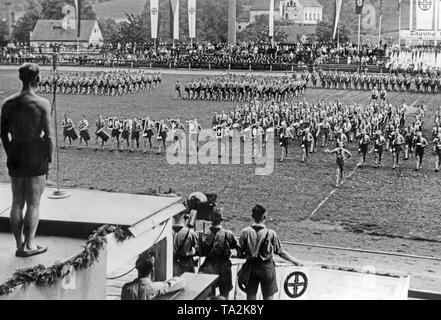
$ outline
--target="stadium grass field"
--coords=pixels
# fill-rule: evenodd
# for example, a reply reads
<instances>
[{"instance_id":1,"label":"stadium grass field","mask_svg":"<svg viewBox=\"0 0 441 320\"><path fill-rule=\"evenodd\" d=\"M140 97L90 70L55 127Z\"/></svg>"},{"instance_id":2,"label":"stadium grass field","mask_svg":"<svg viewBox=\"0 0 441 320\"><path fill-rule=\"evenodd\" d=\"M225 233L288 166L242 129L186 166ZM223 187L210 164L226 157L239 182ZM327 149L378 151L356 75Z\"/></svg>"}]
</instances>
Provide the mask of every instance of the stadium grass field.
<instances>
[{"instance_id":1,"label":"stadium grass field","mask_svg":"<svg viewBox=\"0 0 441 320\"><path fill-rule=\"evenodd\" d=\"M441 175L434 172L434 161L431 151L427 151L423 170L414 173L414 161L402 162L399 169L393 172L391 155L386 153L383 167L376 170L373 166L373 155L369 155L367 167L355 169L358 157L355 143L349 148L355 157L347 162L347 173L350 177L340 189L335 190L335 158L320 151L311 155L310 163L304 164L300 163L301 151L297 143L290 146L290 159L282 164L277 162L281 150L276 146L275 172L269 176L255 176L253 165L169 165L164 155L86 150L79 151L75 148L60 150L61 180L64 186L99 189L117 192L144 192L151 189L172 190L184 197L194 191L216 193L228 219L225 224L236 233L250 222L250 210L257 202L268 208L270 220L268 224L277 230L283 240L402 252L422 255L437 256L441 248ZM235 102L174 101L174 84L177 78L184 80L201 77L197 75L164 75L162 86L156 90L132 95L113 97L59 95L58 104L59 123L63 114L67 112L76 124L80 119L81 114L86 114L93 125L97 114L108 116L130 117L150 115L152 119L180 118L181 120L198 118L204 127L208 127L214 112L234 108ZM370 92L309 89L305 97L309 101L321 98L328 100L340 99L344 103L369 103ZM439 95L421 95L397 93L389 93L389 99L394 103L399 103L404 99L408 105L424 101L428 108L425 137L429 137L434 109L441 104ZM20 89L16 71L4 71L0 72L0 100ZM0 182L9 182L5 166L6 158L2 149L0 155ZM50 174L50 180L55 180L55 167Z\"/></svg>"}]
</instances>

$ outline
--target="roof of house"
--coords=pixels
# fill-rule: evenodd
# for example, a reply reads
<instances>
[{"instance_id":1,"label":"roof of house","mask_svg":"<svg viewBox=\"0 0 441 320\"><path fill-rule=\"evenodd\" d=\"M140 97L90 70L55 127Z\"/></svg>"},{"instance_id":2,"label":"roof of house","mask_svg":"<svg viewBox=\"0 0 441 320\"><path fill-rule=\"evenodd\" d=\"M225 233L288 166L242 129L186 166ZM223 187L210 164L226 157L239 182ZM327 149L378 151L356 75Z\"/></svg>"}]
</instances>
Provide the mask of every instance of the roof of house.
<instances>
[{"instance_id":1,"label":"roof of house","mask_svg":"<svg viewBox=\"0 0 441 320\"><path fill-rule=\"evenodd\" d=\"M30 41L43 41L66 42L77 41L77 29L72 29L64 30L62 27L62 20L38 20L34 30L31 35ZM89 41L97 20L81 20L81 28L80 41L83 42Z\"/></svg>"},{"instance_id":2,"label":"roof of house","mask_svg":"<svg viewBox=\"0 0 441 320\"><path fill-rule=\"evenodd\" d=\"M323 5L322 5L317 1L319 0L298 0L303 7L323 7Z\"/></svg>"}]
</instances>

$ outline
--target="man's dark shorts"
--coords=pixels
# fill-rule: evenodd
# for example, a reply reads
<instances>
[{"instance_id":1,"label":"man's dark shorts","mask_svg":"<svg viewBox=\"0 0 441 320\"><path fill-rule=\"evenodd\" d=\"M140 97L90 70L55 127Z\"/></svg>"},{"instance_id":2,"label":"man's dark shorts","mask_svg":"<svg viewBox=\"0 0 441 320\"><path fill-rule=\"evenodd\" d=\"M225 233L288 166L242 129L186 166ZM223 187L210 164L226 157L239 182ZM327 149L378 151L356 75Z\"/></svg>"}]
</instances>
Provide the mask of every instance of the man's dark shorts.
<instances>
[{"instance_id":1,"label":"man's dark shorts","mask_svg":"<svg viewBox=\"0 0 441 320\"><path fill-rule=\"evenodd\" d=\"M18 178L25 177L35 177L48 175L48 153L47 146L44 140L40 138L40 139L22 142L16 142L12 141L7 153L8 157L7 164L10 176Z\"/></svg>"},{"instance_id":2,"label":"man's dark shorts","mask_svg":"<svg viewBox=\"0 0 441 320\"><path fill-rule=\"evenodd\" d=\"M174 260L173 269L173 275L174 277L178 277L185 273L195 273L195 269L194 271L195 266L194 261L192 257L182 258L177 259L175 256Z\"/></svg>"},{"instance_id":3,"label":"man's dark shorts","mask_svg":"<svg viewBox=\"0 0 441 320\"><path fill-rule=\"evenodd\" d=\"M256 262L253 262L252 269L246 290L247 295L256 295L258 290L259 284L261 285L262 295L265 297L271 296L278 292L278 288L277 284L275 264L273 260L269 261L261 261L257 260Z\"/></svg>"},{"instance_id":4,"label":"man's dark shorts","mask_svg":"<svg viewBox=\"0 0 441 320\"><path fill-rule=\"evenodd\" d=\"M232 271L231 269L232 265L230 259L217 259L215 258L210 260L206 260L202 266L200 272L202 273L220 275L217 284L218 289L219 287L220 294L224 294L228 293L233 289L232 278Z\"/></svg>"}]
</instances>

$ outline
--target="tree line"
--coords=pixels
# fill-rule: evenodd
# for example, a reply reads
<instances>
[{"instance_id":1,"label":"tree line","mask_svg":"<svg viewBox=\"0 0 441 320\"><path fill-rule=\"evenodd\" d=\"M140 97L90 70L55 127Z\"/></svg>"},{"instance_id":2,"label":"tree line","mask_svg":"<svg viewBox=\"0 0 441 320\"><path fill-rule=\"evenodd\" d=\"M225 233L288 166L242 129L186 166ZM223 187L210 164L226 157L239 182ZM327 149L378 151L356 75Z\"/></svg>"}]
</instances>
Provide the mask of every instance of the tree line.
<instances>
[{"instance_id":1,"label":"tree line","mask_svg":"<svg viewBox=\"0 0 441 320\"><path fill-rule=\"evenodd\" d=\"M118 23L112 18L98 20L105 43L114 45L119 44L124 45L129 43L133 45L146 43L151 41L150 0L147 0L142 11L138 15L129 14L125 20ZM197 41L208 41L215 43L227 41L228 19L228 2L224 0L197 1L196 22L197 27L196 34ZM25 0L26 12L17 22L13 32L12 39L20 43L29 44L30 35L39 19L50 19L59 20L63 18L62 7L66 4L74 5L74 0ZM237 36L238 41L246 41L263 42L268 41L268 15L263 15ZM159 15L158 40L162 42L171 40L170 27L170 13L168 1L159 1ZM188 0L180 0L180 40L189 42L189 32L187 8ZM98 0L82 0L82 20L95 20L97 16L93 9L93 4ZM332 26L330 22L321 22L317 29L317 34L320 40L332 39ZM0 20L0 45L7 43L8 38L6 21ZM275 31L275 42L285 42L288 36L276 22ZM345 41L350 33L347 23L342 23L340 30L341 41ZM244 4L250 4L252 0L238 0L238 13Z\"/></svg>"}]
</instances>

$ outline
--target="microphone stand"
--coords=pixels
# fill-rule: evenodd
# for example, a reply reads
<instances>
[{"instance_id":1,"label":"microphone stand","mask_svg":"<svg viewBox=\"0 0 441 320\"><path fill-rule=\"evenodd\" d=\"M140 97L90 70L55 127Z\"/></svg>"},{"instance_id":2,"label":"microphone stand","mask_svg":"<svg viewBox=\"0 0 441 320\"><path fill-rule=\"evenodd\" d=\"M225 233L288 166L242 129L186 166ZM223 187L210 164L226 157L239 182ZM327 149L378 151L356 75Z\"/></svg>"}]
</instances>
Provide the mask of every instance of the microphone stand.
<instances>
[{"instance_id":1,"label":"microphone stand","mask_svg":"<svg viewBox=\"0 0 441 320\"><path fill-rule=\"evenodd\" d=\"M59 76L57 68L58 66L58 57L57 48L58 47L54 46L53 51L53 71L55 75L55 80L53 84L53 93L52 112L51 112L54 117L55 124L55 128L56 156L56 164L57 162L56 169L57 189L49 197L49 199L53 199L55 200L60 199L64 199L69 197L71 195L60 189L60 180L59 174L60 170L59 157L59 141L58 132L57 113L56 100L58 80L59 80Z\"/></svg>"}]
</instances>

